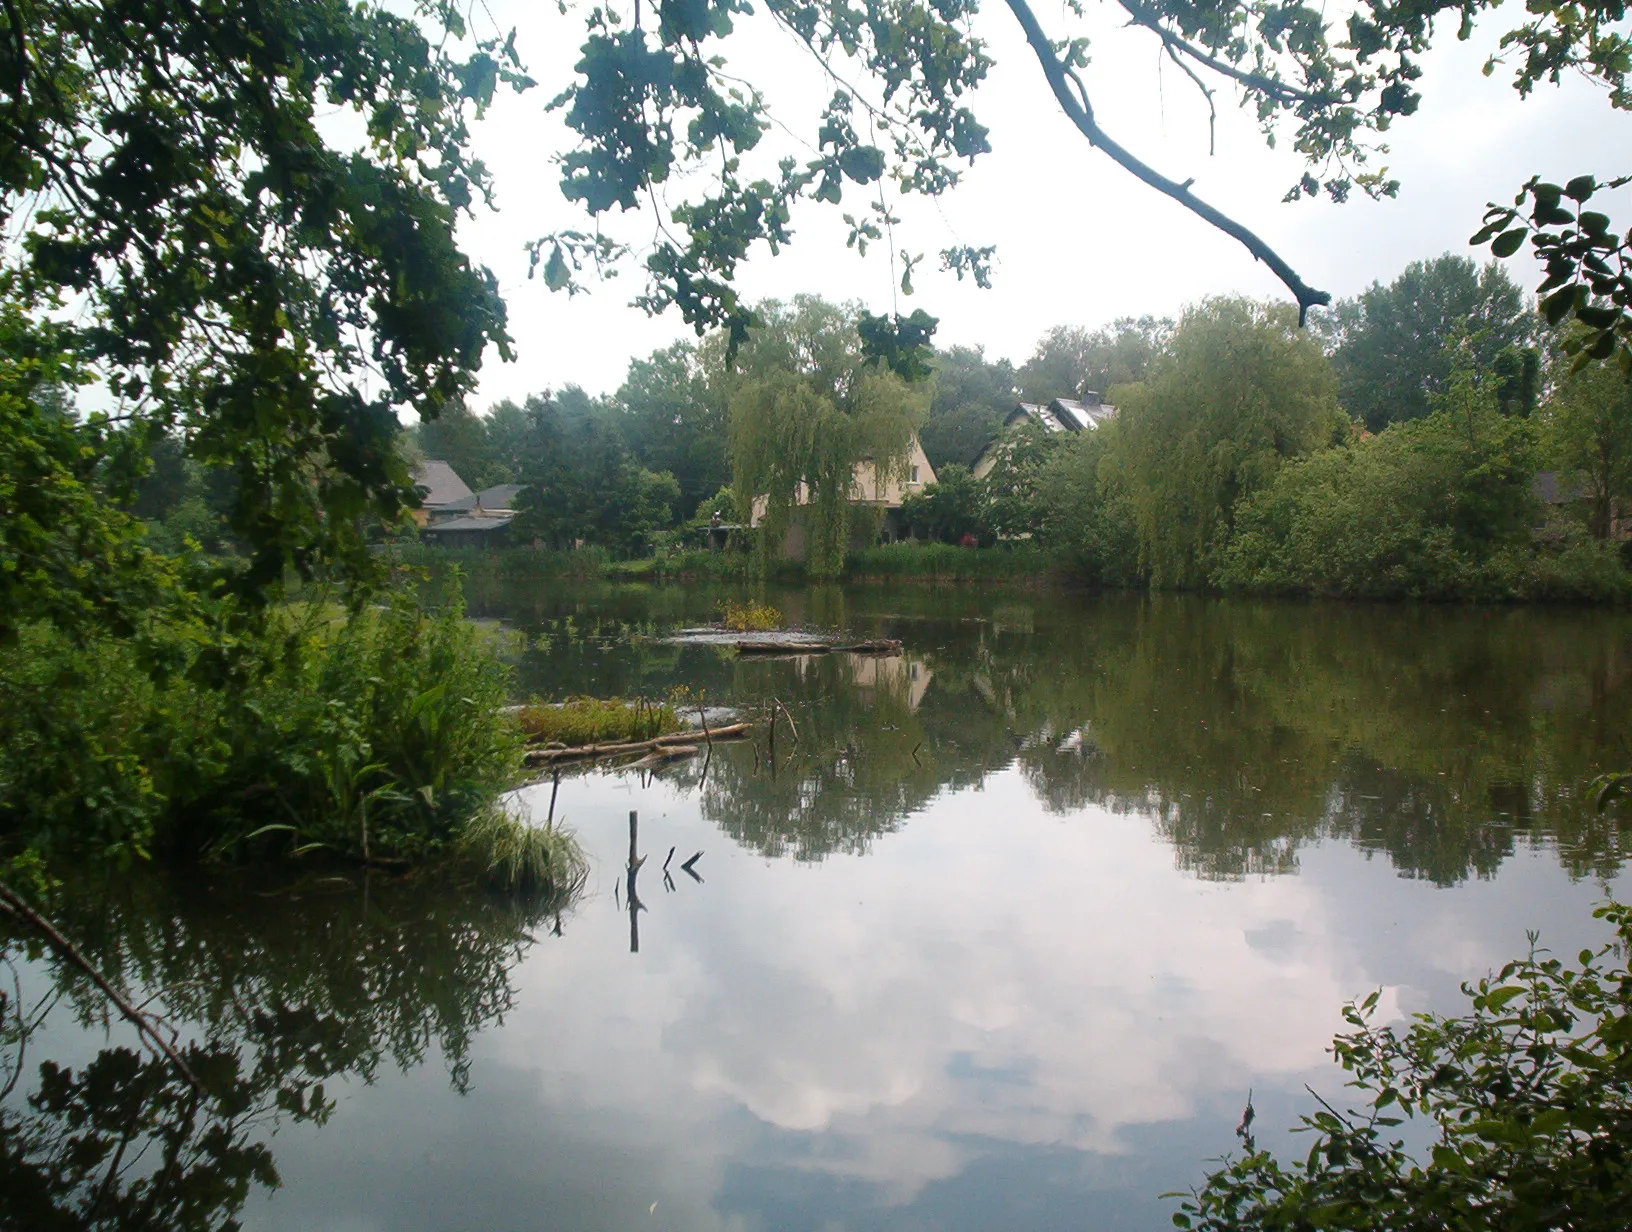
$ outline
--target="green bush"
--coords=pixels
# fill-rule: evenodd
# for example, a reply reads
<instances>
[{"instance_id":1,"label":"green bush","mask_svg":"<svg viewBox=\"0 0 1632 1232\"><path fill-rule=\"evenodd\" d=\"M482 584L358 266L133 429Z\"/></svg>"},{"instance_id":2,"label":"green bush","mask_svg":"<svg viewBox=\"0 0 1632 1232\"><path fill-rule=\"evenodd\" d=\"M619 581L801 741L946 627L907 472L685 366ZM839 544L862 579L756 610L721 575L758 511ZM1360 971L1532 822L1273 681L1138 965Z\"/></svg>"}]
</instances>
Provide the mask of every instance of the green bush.
<instances>
[{"instance_id":1,"label":"green bush","mask_svg":"<svg viewBox=\"0 0 1632 1232\"><path fill-rule=\"evenodd\" d=\"M1174 1225L1197 1232L1328 1229L1356 1232L1484 1232L1494 1229L1568 1229L1572 1232L1609 1232L1626 1227L1632 1173L1632 911L1612 904L1595 913L1617 927L1617 943L1581 952L1574 968L1536 948L1488 978L1464 987L1471 1010L1460 1018L1418 1013L1405 1031L1371 1025L1378 994L1344 1011L1353 1033L1337 1037L1334 1052L1366 1106L1342 1109L1327 1103L1301 1123L1314 1140L1305 1159L1286 1166L1250 1142L1244 1159L1229 1161L1183 1202ZM1408 1150L1397 1127L1420 1118L1435 1134L1419 1157Z\"/></svg>"},{"instance_id":2,"label":"green bush","mask_svg":"<svg viewBox=\"0 0 1632 1232\"><path fill-rule=\"evenodd\" d=\"M1117 430L1113 424L1078 436L1062 444L1045 463L1038 477L1038 505L1043 515L1043 542L1058 553L1078 579L1095 587L1130 587L1142 584L1138 528L1133 505L1106 475L1102 463L1109 449L1113 448Z\"/></svg>"},{"instance_id":3,"label":"green bush","mask_svg":"<svg viewBox=\"0 0 1632 1232\"><path fill-rule=\"evenodd\" d=\"M131 859L151 852L225 859L321 850L345 857L423 859L452 842L469 821L486 815L517 779L522 732L507 710L508 673L487 635L465 620L458 604L431 618L405 594L386 606L349 615L317 604L283 608L225 652L217 629L165 626L141 641L106 638L74 640L40 622L0 654L0 687L8 703L0 713L0 840L13 851L33 848L50 857Z\"/></svg>"},{"instance_id":4,"label":"green bush","mask_svg":"<svg viewBox=\"0 0 1632 1232\"><path fill-rule=\"evenodd\" d=\"M1394 425L1376 437L1323 451L1284 466L1271 484L1248 499L1238 511L1234 533L1213 580L1227 589L1356 597L1448 599L1606 599L1626 593L1627 579L1609 548L1588 542L1579 531L1565 527L1556 538L1538 540L1533 529L1541 510L1530 491L1532 464L1529 424L1489 410L1465 413L1443 410L1417 421Z\"/></svg>"}]
</instances>

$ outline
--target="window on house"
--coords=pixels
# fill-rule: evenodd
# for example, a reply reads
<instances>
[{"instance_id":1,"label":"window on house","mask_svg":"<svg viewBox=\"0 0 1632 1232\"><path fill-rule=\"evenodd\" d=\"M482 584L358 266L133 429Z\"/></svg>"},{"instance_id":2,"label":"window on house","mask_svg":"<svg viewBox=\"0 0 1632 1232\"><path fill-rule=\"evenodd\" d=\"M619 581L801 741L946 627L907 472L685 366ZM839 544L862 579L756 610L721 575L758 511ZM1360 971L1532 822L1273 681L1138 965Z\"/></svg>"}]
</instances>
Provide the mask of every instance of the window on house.
<instances>
[{"instance_id":1,"label":"window on house","mask_svg":"<svg viewBox=\"0 0 1632 1232\"><path fill-rule=\"evenodd\" d=\"M919 482L920 472L918 466L914 465L910 467L910 482L915 484Z\"/></svg>"}]
</instances>

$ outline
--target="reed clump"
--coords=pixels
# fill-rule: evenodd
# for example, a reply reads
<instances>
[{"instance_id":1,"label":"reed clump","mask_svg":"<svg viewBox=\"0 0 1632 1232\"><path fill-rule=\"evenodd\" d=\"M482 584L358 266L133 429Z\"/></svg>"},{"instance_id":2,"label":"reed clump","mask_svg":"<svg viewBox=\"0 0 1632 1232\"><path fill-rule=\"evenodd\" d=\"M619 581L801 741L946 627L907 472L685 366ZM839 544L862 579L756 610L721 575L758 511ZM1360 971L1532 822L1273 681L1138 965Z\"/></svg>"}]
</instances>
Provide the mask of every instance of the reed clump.
<instances>
[{"instance_id":1,"label":"reed clump","mask_svg":"<svg viewBox=\"0 0 1632 1232\"><path fill-rule=\"evenodd\" d=\"M574 835L555 825L534 826L496 806L476 816L465 828L458 842L459 855L495 889L532 896L543 895L564 903L579 893L588 876L588 861Z\"/></svg>"},{"instance_id":2,"label":"reed clump","mask_svg":"<svg viewBox=\"0 0 1632 1232\"><path fill-rule=\"evenodd\" d=\"M534 703L524 707L519 716L520 725L529 743L574 745L643 741L680 731L685 725L676 709L668 703L575 697L556 705Z\"/></svg>"}]
</instances>

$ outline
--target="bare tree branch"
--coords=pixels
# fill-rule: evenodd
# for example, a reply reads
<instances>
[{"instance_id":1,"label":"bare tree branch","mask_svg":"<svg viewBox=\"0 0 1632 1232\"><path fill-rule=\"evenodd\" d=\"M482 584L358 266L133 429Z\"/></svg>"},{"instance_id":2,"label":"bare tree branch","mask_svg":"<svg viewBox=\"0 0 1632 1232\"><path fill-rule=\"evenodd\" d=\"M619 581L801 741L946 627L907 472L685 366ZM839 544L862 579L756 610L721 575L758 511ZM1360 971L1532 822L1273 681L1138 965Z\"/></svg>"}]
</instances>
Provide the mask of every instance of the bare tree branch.
<instances>
[{"instance_id":1,"label":"bare tree branch","mask_svg":"<svg viewBox=\"0 0 1632 1232\"><path fill-rule=\"evenodd\" d=\"M1257 259L1266 264L1292 293L1299 307L1299 324L1304 325L1309 307L1329 304L1331 293L1310 288L1281 256L1249 229L1195 196L1190 190L1191 180L1180 183L1160 174L1108 136L1097 123L1085 87L1078 76L1062 62L1026 0L1007 0L1009 7L1019 21L1053 91L1063 110L1085 137L1135 177L1173 199L1210 224L1239 241Z\"/></svg>"},{"instance_id":2,"label":"bare tree branch","mask_svg":"<svg viewBox=\"0 0 1632 1232\"><path fill-rule=\"evenodd\" d=\"M0 882L0 909L38 932L59 956L83 971L131 1024L164 1056L195 1091L202 1092L201 1084L189 1066L172 1043L164 1038L150 1017L134 1007L56 927L7 886Z\"/></svg>"}]
</instances>

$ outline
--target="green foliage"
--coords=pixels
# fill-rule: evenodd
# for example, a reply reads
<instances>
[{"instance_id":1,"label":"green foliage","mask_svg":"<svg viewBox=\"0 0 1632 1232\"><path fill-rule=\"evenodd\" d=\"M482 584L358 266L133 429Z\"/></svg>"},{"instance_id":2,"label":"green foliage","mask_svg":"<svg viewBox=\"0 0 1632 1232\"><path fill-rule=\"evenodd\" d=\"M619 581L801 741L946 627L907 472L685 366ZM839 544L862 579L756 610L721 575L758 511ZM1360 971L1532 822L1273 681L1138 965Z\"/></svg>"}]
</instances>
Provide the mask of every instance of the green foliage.
<instances>
[{"instance_id":1,"label":"green foliage","mask_svg":"<svg viewBox=\"0 0 1632 1232\"><path fill-rule=\"evenodd\" d=\"M1584 487L1589 509L1587 525L1595 538L1608 539L1612 532L1615 512L1632 502L1632 386L1616 366L1600 360L1570 372L1573 366L1566 358L1558 364L1557 388L1545 407L1543 425L1546 456L1567 486L1578 480Z\"/></svg>"},{"instance_id":2,"label":"green foliage","mask_svg":"<svg viewBox=\"0 0 1632 1232\"><path fill-rule=\"evenodd\" d=\"M412 406L431 419L471 388L485 348L511 353L495 279L458 250L456 224L490 189L484 168L468 155L468 119L489 104L500 84L522 85L510 43L444 41L411 18L376 6L285 0L251 6L142 3L111 9L67 0L28 0L5 11L6 92L0 102L0 215L23 240L7 253L3 278L7 301L37 325L51 318L56 347L102 381L137 438L180 427L190 456L238 475L231 527L249 548L249 566L226 575L254 598L270 592L290 569L308 576L338 561L348 576L367 576L366 528L370 520L396 521L412 491L397 444L397 407ZM337 147L325 139L336 111L366 127L366 139ZM459 19L438 8L428 22Z\"/></svg>"},{"instance_id":3,"label":"green foliage","mask_svg":"<svg viewBox=\"0 0 1632 1232\"><path fill-rule=\"evenodd\" d=\"M1579 530L1535 542L1534 528L1542 512L1529 487L1535 468L1535 422L1499 412L1490 380L1482 388L1463 370L1454 374L1442 408L1423 418L1290 464L1240 508L1234 536L1215 576L1225 587L1360 597L1613 599L1627 594L1630 581L1607 546L1588 542Z\"/></svg>"},{"instance_id":4,"label":"green foliage","mask_svg":"<svg viewBox=\"0 0 1632 1232\"><path fill-rule=\"evenodd\" d=\"M618 419L623 439L640 465L650 471L671 473L679 487L677 510L682 518L692 516L709 497L730 482L730 470L726 450L728 418L723 395L711 385L706 364L713 351L724 346L724 339L709 339L702 350L687 343L678 343L631 362L625 380L612 399L611 412Z\"/></svg>"},{"instance_id":5,"label":"green foliage","mask_svg":"<svg viewBox=\"0 0 1632 1232\"><path fill-rule=\"evenodd\" d=\"M1389 285L1374 283L1356 299L1341 301L1318 324L1333 346L1332 360L1338 374L1340 400L1348 412L1376 433L1388 424L1423 417L1445 393L1458 360L1459 340L1473 341L1472 363L1479 371L1491 371L1505 352L1531 344L1536 322L1504 267L1493 261L1480 270L1470 258L1447 254L1433 260L1413 262Z\"/></svg>"},{"instance_id":6,"label":"green foliage","mask_svg":"<svg viewBox=\"0 0 1632 1232\"><path fill-rule=\"evenodd\" d=\"M517 499L518 511L511 534L523 540L536 538L552 548L564 549L579 543L604 546L619 555L643 555L656 533L672 525L682 495L674 475L646 470L631 453L618 426L605 407L575 387L569 387L555 398L530 398L525 409L531 422L521 481L527 486Z\"/></svg>"},{"instance_id":7,"label":"green foliage","mask_svg":"<svg viewBox=\"0 0 1632 1232\"><path fill-rule=\"evenodd\" d=\"M458 840L458 855L477 866L488 881L498 890L525 895L554 895L571 899L582 889L590 869L581 848L570 834L552 825L533 826L495 807L467 823Z\"/></svg>"},{"instance_id":8,"label":"green foliage","mask_svg":"<svg viewBox=\"0 0 1632 1232\"><path fill-rule=\"evenodd\" d=\"M1560 186L1533 176L1516 194L1512 207L1490 204L1482 227L1469 242L1490 245L1493 256L1511 256L1528 237L1535 257L1544 265L1545 277L1537 289L1540 308L1549 326L1572 320L1576 327L1565 343L1576 367L1614 358L1622 373L1632 378L1632 237L1616 232L1600 195L1626 188L1632 177L1621 175L1603 181L1585 173ZM1520 82L1532 82L1548 71L1555 81L1563 67L1578 67L1611 85L1614 104L1622 109L1632 104L1624 79L1632 60L1632 45L1625 34L1600 30L1600 22L1619 19L1591 9L1583 20L1571 9L1544 3L1539 10L1560 26L1556 33L1542 35L1543 21L1507 37L1513 41L1531 43L1530 61ZM1599 209L1587 208L1596 196Z\"/></svg>"},{"instance_id":9,"label":"green foliage","mask_svg":"<svg viewBox=\"0 0 1632 1232\"><path fill-rule=\"evenodd\" d=\"M1011 539L1030 537L1043 529L1043 511L1037 499L1041 473L1063 443L1063 436L1049 431L1028 416L1007 427L989 454L994 464L983 480L985 520L991 531L999 537Z\"/></svg>"},{"instance_id":10,"label":"green foliage","mask_svg":"<svg viewBox=\"0 0 1632 1232\"><path fill-rule=\"evenodd\" d=\"M0 297L0 645L14 640L25 621L45 619L69 629L97 628L132 634L144 613L172 602L179 581L176 564L153 555L140 523L119 505L133 496L133 474L139 462L137 433L113 433L105 416L76 417L68 393L84 376L62 349L62 334L55 326L30 324L14 299Z\"/></svg>"},{"instance_id":11,"label":"green foliage","mask_svg":"<svg viewBox=\"0 0 1632 1232\"><path fill-rule=\"evenodd\" d=\"M520 726L530 743L576 745L643 741L682 730L685 725L673 707L666 703L631 702L616 698L573 697L557 705L534 703L520 711Z\"/></svg>"},{"instance_id":12,"label":"green foliage","mask_svg":"<svg viewBox=\"0 0 1632 1232\"><path fill-rule=\"evenodd\" d=\"M1449 412L1439 412L1424 419L1396 426L1369 440L1323 451L1285 467L1269 486L1250 497L1238 512L1236 533L1215 576L1225 587L1365 597L1451 598L1461 595L1501 598L1496 552L1521 545L1528 523L1508 524L1506 535L1487 534L1480 516L1504 496L1521 515L1533 509L1523 455L1528 440L1507 421L1493 416L1473 444Z\"/></svg>"},{"instance_id":13,"label":"green foliage","mask_svg":"<svg viewBox=\"0 0 1632 1232\"><path fill-rule=\"evenodd\" d=\"M730 448L738 508L751 508L762 499L765 511L759 522L761 559L777 551L796 511L804 526L807 570L815 578L838 577L851 534L851 500L858 464L866 461L878 481L905 475L913 434L926 415L927 390L909 386L891 371L866 360L855 327L855 310L800 296L789 306L768 302L759 309L764 322L738 354L739 370L730 381Z\"/></svg>"},{"instance_id":14,"label":"green foliage","mask_svg":"<svg viewBox=\"0 0 1632 1232\"><path fill-rule=\"evenodd\" d=\"M1016 374L1008 360L987 360L981 347L953 346L935 354L933 389L927 421L920 434L921 445L938 476L950 465L968 465L986 444L995 438L1005 416L1013 409L1016 398Z\"/></svg>"},{"instance_id":15,"label":"green foliage","mask_svg":"<svg viewBox=\"0 0 1632 1232\"><path fill-rule=\"evenodd\" d=\"M1285 459L1300 456L1333 439L1342 424L1330 365L1313 340L1296 328L1296 317L1284 308L1238 299L1213 299L1188 309L1146 382L1122 388L1113 480L1128 495L1138 527L1142 562L1156 586L1201 585L1229 541L1237 503L1271 482Z\"/></svg>"},{"instance_id":16,"label":"green foliage","mask_svg":"<svg viewBox=\"0 0 1632 1232\"><path fill-rule=\"evenodd\" d=\"M104 637L74 640L42 623L27 625L18 644L0 655L0 684L9 703L0 717L0 841L13 850L32 847L54 858L101 858L121 862L153 852L237 858L258 850L270 853L320 849L340 855L421 859L440 849L512 784L518 767L519 731L504 711L509 679L487 636L465 621L457 604L435 618L420 613L412 596L399 596L386 607L349 614L317 604L277 611L263 632L242 635L225 662L231 675L220 681L222 634L199 623L156 627L139 643Z\"/></svg>"},{"instance_id":17,"label":"green foliage","mask_svg":"<svg viewBox=\"0 0 1632 1232\"><path fill-rule=\"evenodd\" d=\"M1612 903L1594 913L1615 927L1617 940L1567 963L1538 948L1532 933L1530 953L1464 989L1471 1005L1461 1017L1417 1014L1406 1031L1373 1025L1378 993L1344 1009L1351 1032L1337 1037L1333 1051L1365 1105L1342 1110L1322 1100L1322 1109L1300 1119L1313 1144L1304 1160L1287 1165L1250 1145L1244 1158L1228 1162L1182 1203L1174 1225L1199 1232L1329 1228L1357 1232L1467 1232L1495 1228L1566 1228L1586 1232L1624 1228L1632 1161L1632 910ZM1412 1153L1400 1128L1420 1118L1435 1136L1425 1152Z\"/></svg>"},{"instance_id":18,"label":"green foliage","mask_svg":"<svg viewBox=\"0 0 1632 1232\"><path fill-rule=\"evenodd\" d=\"M1044 543L1068 561L1075 576L1094 587L1127 587L1141 584L1138 530L1132 503L1111 478L1112 470L1106 463L1107 455L1115 451L1118 426L1114 423L1080 434L1063 443L1047 461L1037 476L1037 501L1040 511Z\"/></svg>"},{"instance_id":19,"label":"green foliage","mask_svg":"<svg viewBox=\"0 0 1632 1232\"><path fill-rule=\"evenodd\" d=\"M853 245L863 247L893 221L875 185L886 178L903 191L939 194L959 179L957 161L987 150L986 133L961 96L983 78L991 60L967 28L973 7L912 1L885 11L828 5L772 11L818 57L843 54L884 87L881 100L857 96L849 86L837 88L804 147L814 158L784 157L769 178L750 174L741 158L760 145L771 126L763 95L728 71L723 46L746 7L738 0L697 5L663 4L650 28L624 26L620 15L600 7L590 12L575 79L555 101L580 143L561 159L563 193L597 219L596 237L573 231L543 237L531 247L552 288L577 290L572 274L591 261L599 268L628 251L600 236L601 216L630 210L659 190L671 196L669 223L644 260L649 283L639 302L653 312L675 304L698 332L722 326L733 348L745 341L758 316L741 302L732 283L739 264L759 242L775 251L792 239L791 211L805 197L838 205L850 184L861 189L879 217L850 218ZM875 319L869 350L909 380L916 380L932 319L922 313ZM990 253L964 246L941 254L944 265L984 280ZM890 134L884 147L872 144L874 121ZM911 259L901 289L911 293ZM858 124L858 107L870 118Z\"/></svg>"},{"instance_id":20,"label":"green foliage","mask_svg":"<svg viewBox=\"0 0 1632 1232\"><path fill-rule=\"evenodd\" d=\"M986 485L974 478L966 466L949 464L937 470L937 482L904 496L901 509L902 517L915 535L945 543L958 544L967 538L989 542L993 537Z\"/></svg>"},{"instance_id":21,"label":"green foliage","mask_svg":"<svg viewBox=\"0 0 1632 1232\"><path fill-rule=\"evenodd\" d=\"M726 600L721 605L722 623L726 629L741 632L758 632L780 629L785 621L783 615L776 607L754 600L738 601Z\"/></svg>"},{"instance_id":22,"label":"green foliage","mask_svg":"<svg viewBox=\"0 0 1632 1232\"><path fill-rule=\"evenodd\" d=\"M1045 404L1057 397L1079 399L1088 391L1106 396L1114 387L1143 381L1155 359L1165 345L1174 328L1172 320L1147 316L1118 318L1108 326L1091 331L1078 327L1056 326L1045 334L1017 375L1022 397L1029 402Z\"/></svg>"}]
</instances>

